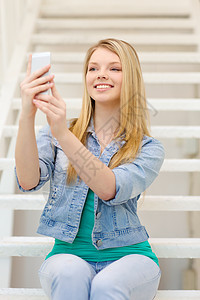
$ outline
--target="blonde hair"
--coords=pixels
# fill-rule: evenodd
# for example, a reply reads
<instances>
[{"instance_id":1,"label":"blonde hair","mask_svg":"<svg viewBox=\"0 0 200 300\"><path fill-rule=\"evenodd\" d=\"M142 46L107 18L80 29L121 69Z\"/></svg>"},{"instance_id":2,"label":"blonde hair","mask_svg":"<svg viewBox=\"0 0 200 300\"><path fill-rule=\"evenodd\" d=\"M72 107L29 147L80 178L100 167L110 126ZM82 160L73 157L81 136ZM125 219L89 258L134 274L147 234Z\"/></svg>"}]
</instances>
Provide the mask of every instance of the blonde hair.
<instances>
[{"instance_id":1,"label":"blonde hair","mask_svg":"<svg viewBox=\"0 0 200 300\"><path fill-rule=\"evenodd\" d=\"M120 114L120 121L118 133L115 138L120 137L123 133L123 138L126 142L112 158L110 162L109 167L112 169L118 166L123 162L124 163L133 161L139 150L144 135L151 136L148 129L149 123L149 116L147 107L144 83L139 59L135 49L128 43L124 41L111 38L107 39L101 40L98 43L89 48L86 54L83 71L84 77L84 91L81 111L79 117L71 122L70 131L81 141L83 145L86 145L87 133L86 131L94 112L95 104L94 100L90 98L87 90L86 81L86 73L87 75L89 61L92 55L97 48L102 47L107 49L118 55L122 66L122 83L119 112ZM68 173L67 180L68 184L75 180L77 178L77 174L70 161L67 172Z\"/></svg>"}]
</instances>

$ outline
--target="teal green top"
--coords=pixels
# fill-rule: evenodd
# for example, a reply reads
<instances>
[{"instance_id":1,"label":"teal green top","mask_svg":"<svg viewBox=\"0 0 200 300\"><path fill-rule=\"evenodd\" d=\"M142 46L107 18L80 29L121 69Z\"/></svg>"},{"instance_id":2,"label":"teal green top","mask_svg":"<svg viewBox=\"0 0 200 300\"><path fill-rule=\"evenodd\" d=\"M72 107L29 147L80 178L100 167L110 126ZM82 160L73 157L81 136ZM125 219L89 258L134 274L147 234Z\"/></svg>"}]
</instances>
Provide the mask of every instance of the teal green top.
<instances>
[{"instance_id":1,"label":"teal green top","mask_svg":"<svg viewBox=\"0 0 200 300\"><path fill-rule=\"evenodd\" d=\"M133 254L138 254L147 256L152 259L159 265L158 259L155 254L152 250L150 245L148 241L143 242L136 244L128 246L121 247L111 248L100 250L96 249L92 242L92 232L94 225L94 193L90 188L87 196L80 223L79 230L75 239L72 244L56 239L52 251L47 255L46 259L56 254L66 253L67 254L73 254L80 257L85 260L90 261L97 261L95 262L103 261L116 260L121 258L126 255Z\"/></svg>"}]
</instances>

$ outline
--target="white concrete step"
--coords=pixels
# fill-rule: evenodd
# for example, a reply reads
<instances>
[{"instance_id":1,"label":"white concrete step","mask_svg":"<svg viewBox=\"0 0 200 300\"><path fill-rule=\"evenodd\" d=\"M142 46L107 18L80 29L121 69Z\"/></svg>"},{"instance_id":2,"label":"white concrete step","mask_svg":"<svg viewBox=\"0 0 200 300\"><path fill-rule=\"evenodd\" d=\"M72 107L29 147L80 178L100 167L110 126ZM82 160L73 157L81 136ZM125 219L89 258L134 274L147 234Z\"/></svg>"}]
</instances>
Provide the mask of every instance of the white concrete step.
<instances>
[{"instance_id":1,"label":"white concrete step","mask_svg":"<svg viewBox=\"0 0 200 300\"><path fill-rule=\"evenodd\" d=\"M150 106L150 109L153 108L158 111L200 111L200 100L199 98L193 99L195 98L187 99L156 99L152 99L148 98L147 101L148 106ZM82 103L82 99L80 98L64 98L69 110L76 110L80 111L80 110ZM12 108L15 110L20 110L21 108L21 98L14 98L12 102Z\"/></svg>"},{"instance_id":2,"label":"white concrete step","mask_svg":"<svg viewBox=\"0 0 200 300\"><path fill-rule=\"evenodd\" d=\"M200 126L151 126L151 134L156 138L200 138ZM18 129L18 125L5 125L3 131L4 137L16 137L17 135ZM35 126L36 134L43 127L41 126ZM70 117L70 111L73 108L69 108L68 111L68 117ZM79 111L81 110L77 108L78 112Z\"/></svg>"},{"instance_id":3,"label":"white concrete step","mask_svg":"<svg viewBox=\"0 0 200 300\"><path fill-rule=\"evenodd\" d=\"M152 4L152 1L141 1L137 4L133 1L126 1L122 3L117 1L113 2L112 8L108 9L105 9L105 4L107 8L107 1L100 2L102 3L88 1L81 3L76 1L74 2L59 2L59 5L54 3L50 4L43 5L41 9L41 16L44 17L92 17L120 17L124 16L129 17L142 17L140 16L157 17L167 16L176 17L189 17L191 12L190 7L187 1L182 1L180 6L177 2L172 3L162 2L162 5ZM78 4L78 9L76 8Z\"/></svg>"},{"instance_id":4,"label":"white concrete step","mask_svg":"<svg viewBox=\"0 0 200 300\"><path fill-rule=\"evenodd\" d=\"M145 195L143 198L143 194L138 202L138 209L142 211L200 211L200 196L168 195L170 196L156 195ZM19 210L41 210L43 209L48 197L48 193L44 194L0 194L0 209Z\"/></svg>"},{"instance_id":5,"label":"white concrete step","mask_svg":"<svg viewBox=\"0 0 200 300\"><path fill-rule=\"evenodd\" d=\"M129 30L142 29L160 29L158 30L167 29L192 29L195 27L194 20L190 19L180 18L156 18L156 23L154 18L135 18L137 19L129 18L114 18L110 19L102 17L98 19L96 18L77 18L79 19L71 18L64 19L58 18L39 18L36 22L36 26L38 31L50 29L52 30L63 29L69 30L76 29L84 30L87 29L93 30L100 29L104 29L108 30L111 29L120 30L125 29Z\"/></svg>"},{"instance_id":6,"label":"white concrete step","mask_svg":"<svg viewBox=\"0 0 200 300\"><path fill-rule=\"evenodd\" d=\"M200 159L165 159L165 160L161 168L161 172L200 172Z\"/></svg>"},{"instance_id":7,"label":"white concrete step","mask_svg":"<svg viewBox=\"0 0 200 300\"><path fill-rule=\"evenodd\" d=\"M31 289L25 288L27 289L17 288L1 288L0 291L0 299L7 300L28 300L26 299L35 300L46 300L48 299L45 295L42 289ZM174 290L170 291L166 290L158 290L157 294L154 300L181 300L200 299L200 291L196 290Z\"/></svg>"},{"instance_id":8,"label":"white concrete step","mask_svg":"<svg viewBox=\"0 0 200 300\"><path fill-rule=\"evenodd\" d=\"M200 53L196 52L151 52L140 52L142 53L138 53L139 58L142 64L143 63L200 63Z\"/></svg>"},{"instance_id":9,"label":"white concrete step","mask_svg":"<svg viewBox=\"0 0 200 300\"><path fill-rule=\"evenodd\" d=\"M47 297L46 297L42 289L38 289L12 288L0 288L0 300L2 299L5 300L28 300L26 299L35 300L46 300L49 298Z\"/></svg>"},{"instance_id":10,"label":"white concrete step","mask_svg":"<svg viewBox=\"0 0 200 300\"><path fill-rule=\"evenodd\" d=\"M6 237L0 239L0 256L4 257L13 256L23 256L38 257L42 257L46 256L49 251L51 251L54 242L54 238L44 237L23 237L16 236L12 237ZM151 245L153 250L159 258L200 258L200 238L152 238L148 240Z\"/></svg>"},{"instance_id":11,"label":"white concrete step","mask_svg":"<svg viewBox=\"0 0 200 300\"><path fill-rule=\"evenodd\" d=\"M196 52L138 52L138 54L141 64L146 63L184 63L199 64L200 62L200 53ZM72 63L76 64L79 63L83 63L85 57L85 53L83 52L70 52L66 53L62 52L53 52L51 56L52 64L55 63Z\"/></svg>"},{"instance_id":12,"label":"white concrete step","mask_svg":"<svg viewBox=\"0 0 200 300\"><path fill-rule=\"evenodd\" d=\"M82 103L82 99L80 98L63 98L63 100L67 103L65 104L69 105L69 109L76 110L80 111ZM20 110L21 108L21 98L14 98L12 101L12 106L13 110ZM194 109L196 109L198 106L198 105L194 105ZM200 107L200 98L199 100L199 107ZM188 106L190 107L189 104Z\"/></svg>"},{"instance_id":13,"label":"white concrete step","mask_svg":"<svg viewBox=\"0 0 200 300\"><path fill-rule=\"evenodd\" d=\"M177 33L171 34L150 34L152 35L147 34L139 33L141 34L135 33L136 34L130 33L125 33L121 34L116 32L117 33L112 33L112 38L122 39L134 45L165 45L198 46L198 40L196 34L175 34ZM110 37L110 36L107 30L106 35L102 29L102 32L97 32L94 34L88 34L85 30L82 34L78 29L75 35L75 32L71 33L66 32L65 34L57 34L43 33L33 34L31 41L34 46L39 45L72 45L77 44L75 45L83 44L88 45L93 44L102 39L102 38L106 38Z\"/></svg>"},{"instance_id":14,"label":"white concrete step","mask_svg":"<svg viewBox=\"0 0 200 300\"><path fill-rule=\"evenodd\" d=\"M200 109L200 99L196 98L195 100L194 98L188 99L172 99L168 98L170 99L147 99L147 103L155 108L156 110L161 111L199 111Z\"/></svg>"},{"instance_id":15,"label":"white concrete step","mask_svg":"<svg viewBox=\"0 0 200 300\"><path fill-rule=\"evenodd\" d=\"M143 76L145 84L200 84L200 72L143 72ZM55 76L55 83L60 84L82 84L83 78L83 77L82 73L75 72L73 73L56 73ZM25 74L23 72L20 76L20 81L21 81L25 78Z\"/></svg>"},{"instance_id":16,"label":"white concrete step","mask_svg":"<svg viewBox=\"0 0 200 300\"><path fill-rule=\"evenodd\" d=\"M151 135L157 138L200 138L200 126L151 126Z\"/></svg>"},{"instance_id":17,"label":"white concrete step","mask_svg":"<svg viewBox=\"0 0 200 300\"><path fill-rule=\"evenodd\" d=\"M200 159L165 159L165 160L161 168L161 172L200 172ZM14 158L0 158L0 171L3 171L9 168L14 168L15 164L15 162Z\"/></svg>"},{"instance_id":18,"label":"white concrete step","mask_svg":"<svg viewBox=\"0 0 200 300\"><path fill-rule=\"evenodd\" d=\"M37 210L42 210L47 200L47 194L1 194L0 197L0 208L2 209L21 210L32 210L30 211Z\"/></svg>"},{"instance_id":19,"label":"white concrete step","mask_svg":"<svg viewBox=\"0 0 200 300\"><path fill-rule=\"evenodd\" d=\"M140 199L138 202L138 209L142 211L200 211L200 196L194 196L174 195L165 196L161 195L162 196L156 195L146 195L145 194L144 199L142 195Z\"/></svg>"}]
</instances>

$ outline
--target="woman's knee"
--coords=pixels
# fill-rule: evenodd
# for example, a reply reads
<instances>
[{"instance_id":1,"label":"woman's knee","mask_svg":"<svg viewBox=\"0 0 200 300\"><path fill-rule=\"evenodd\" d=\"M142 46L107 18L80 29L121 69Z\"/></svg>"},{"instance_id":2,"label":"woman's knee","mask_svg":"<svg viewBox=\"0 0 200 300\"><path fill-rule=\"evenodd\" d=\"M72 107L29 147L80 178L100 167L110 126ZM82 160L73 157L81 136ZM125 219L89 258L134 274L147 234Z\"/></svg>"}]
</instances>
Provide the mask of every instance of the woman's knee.
<instances>
[{"instance_id":1,"label":"woman's knee","mask_svg":"<svg viewBox=\"0 0 200 300\"><path fill-rule=\"evenodd\" d=\"M98 300L103 299L108 300L106 299L113 300L117 299L130 300L150 300L154 299L155 296L157 291L160 279L160 274L158 274L155 278L148 282L144 283L140 285L127 286L122 284L122 280L116 280L115 276L111 278L107 278L103 276L99 272L99 274L95 276L92 282L91 287L91 300Z\"/></svg>"},{"instance_id":2,"label":"woman's knee","mask_svg":"<svg viewBox=\"0 0 200 300\"><path fill-rule=\"evenodd\" d=\"M57 292L60 296L61 290L67 290L66 293L70 291L71 294L76 293L80 290L86 293L90 285L91 281L95 274L92 273L93 270L90 267L87 262L80 258L74 255L66 254L58 254L60 255L55 255L46 260L42 265L39 271L39 275L41 284L43 289L48 296L55 294L55 298Z\"/></svg>"},{"instance_id":3,"label":"woman's knee","mask_svg":"<svg viewBox=\"0 0 200 300\"><path fill-rule=\"evenodd\" d=\"M130 300L152 300L155 298L158 288L160 280L161 274L160 272L155 278L150 281L143 284L137 286L133 289L131 293Z\"/></svg>"},{"instance_id":4,"label":"woman's knee","mask_svg":"<svg viewBox=\"0 0 200 300\"><path fill-rule=\"evenodd\" d=\"M58 254L60 255L55 255L46 260L41 267L39 271L39 273L43 273L48 276L52 278L59 276L60 277L64 276L65 277L70 277L79 276L84 273L90 273L91 271L88 265L85 261L78 257L74 255L68 254Z\"/></svg>"},{"instance_id":5,"label":"woman's knee","mask_svg":"<svg viewBox=\"0 0 200 300\"><path fill-rule=\"evenodd\" d=\"M54 286L71 285L75 286L76 284L77 286L83 282L87 282L91 281L91 280L94 275L87 262L78 257L74 255L66 254L56 255L46 260L42 265L39 271L39 275L42 287L46 282L46 285ZM47 288L50 289L50 287Z\"/></svg>"}]
</instances>

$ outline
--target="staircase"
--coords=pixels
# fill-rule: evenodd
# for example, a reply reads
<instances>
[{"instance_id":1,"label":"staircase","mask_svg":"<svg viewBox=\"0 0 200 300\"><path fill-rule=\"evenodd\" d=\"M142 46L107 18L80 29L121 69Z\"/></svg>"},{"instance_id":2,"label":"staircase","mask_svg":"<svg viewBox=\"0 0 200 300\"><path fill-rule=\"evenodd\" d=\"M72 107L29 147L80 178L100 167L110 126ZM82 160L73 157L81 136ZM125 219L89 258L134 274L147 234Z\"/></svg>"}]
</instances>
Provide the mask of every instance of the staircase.
<instances>
[{"instance_id":1,"label":"staircase","mask_svg":"<svg viewBox=\"0 0 200 300\"><path fill-rule=\"evenodd\" d=\"M166 269L165 260L174 259L178 265L181 259L189 259L189 267L184 274L186 290L168 290L164 281L155 299L160 300L173 300L200 299L200 273L198 264L200 256L200 224L199 220L200 202L199 184L200 162L199 144L200 134L199 114L200 106L200 2L196 0L173 0L164 1L148 0L136 1L126 0L122 1L114 0L97 2L90 0L83 2L76 0L70 1L34 0L26 14L19 39L14 50L1 93L0 132L0 229L0 258L0 299L31 299L38 300L47 299L40 288L9 288L12 272L12 257L37 257L44 258L52 246L53 240L49 238L36 236L14 236L17 211L30 212L41 211L46 201L45 189L35 193L23 194L17 190L14 175L14 151L21 103L20 98L19 83L25 75L27 53L32 52L50 51L52 55L52 71L55 75L56 87L67 103L67 118L77 117L80 113L82 89L82 65L85 53L89 46L102 38L111 37L122 39L133 44L138 53L143 71L152 126L152 135L162 141L166 150L166 158L159 177L139 202L139 209L143 223L148 224L147 229L150 233L150 244L161 261L161 268L164 278ZM46 122L45 117L38 111L36 122L36 133ZM178 229L179 223L185 228L185 234ZM190 270L196 281L195 287L190 274ZM174 213L178 217L175 222Z\"/></svg>"}]
</instances>

